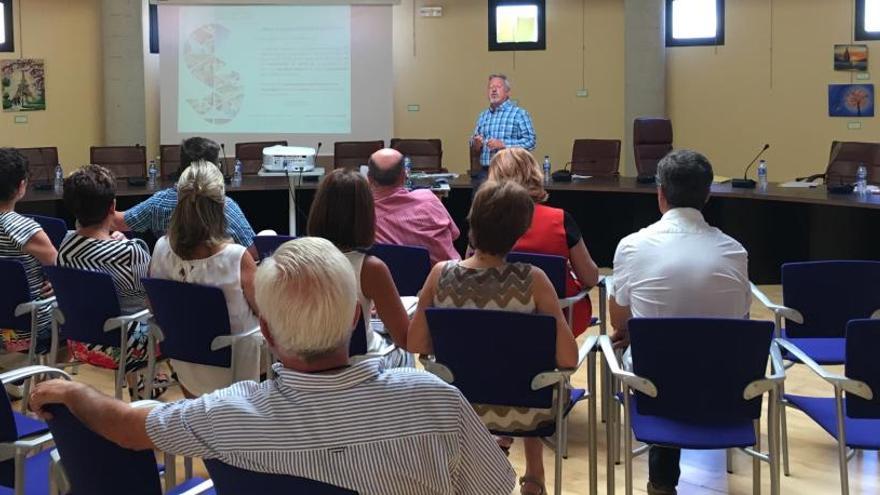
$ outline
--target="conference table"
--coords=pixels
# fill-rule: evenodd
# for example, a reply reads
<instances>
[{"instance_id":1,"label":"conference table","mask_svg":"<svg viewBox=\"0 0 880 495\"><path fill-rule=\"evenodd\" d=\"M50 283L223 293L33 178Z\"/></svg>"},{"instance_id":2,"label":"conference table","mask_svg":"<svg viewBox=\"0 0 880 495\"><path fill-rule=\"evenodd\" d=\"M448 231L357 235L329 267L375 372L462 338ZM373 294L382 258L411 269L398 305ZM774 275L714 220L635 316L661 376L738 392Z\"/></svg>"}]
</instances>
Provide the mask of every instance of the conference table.
<instances>
[{"instance_id":1,"label":"conference table","mask_svg":"<svg viewBox=\"0 0 880 495\"><path fill-rule=\"evenodd\" d=\"M853 194L830 194L823 188L783 188L773 183L764 191L732 188L729 183L712 185L712 194L704 210L707 221L741 242L749 252L750 278L758 284L780 283L780 265L785 262L830 259L861 259L880 260L880 193L861 198ZM654 184L638 184L634 177L594 178L566 183L556 182L546 186L550 194L548 205L565 209L576 219L591 255L600 267L611 267L615 248L621 238L660 219ZM317 187L316 181L293 184L285 177L246 176L239 187L227 186L227 194L237 201L255 230L272 229L287 235L293 219L298 227L296 234L304 235L307 216ZM463 175L451 182L443 201L462 233L455 246L463 254L467 244L467 216L474 190L478 183ZM17 206L17 211L64 218L71 227L74 219L64 206L61 196L52 191L39 191L31 188ZM117 187L117 210L126 210L156 192L144 186L131 186L121 180ZM172 186L170 181L162 180L158 188Z\"/></svg>"}]
</instances>

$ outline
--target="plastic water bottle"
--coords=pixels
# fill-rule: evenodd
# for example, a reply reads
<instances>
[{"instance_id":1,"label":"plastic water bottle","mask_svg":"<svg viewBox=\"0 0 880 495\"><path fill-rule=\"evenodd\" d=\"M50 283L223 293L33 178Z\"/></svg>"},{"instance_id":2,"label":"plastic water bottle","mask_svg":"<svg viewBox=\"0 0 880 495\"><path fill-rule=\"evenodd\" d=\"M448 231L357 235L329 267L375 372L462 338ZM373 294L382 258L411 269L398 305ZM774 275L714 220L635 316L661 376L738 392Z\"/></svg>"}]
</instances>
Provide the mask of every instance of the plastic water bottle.
<instances>
[{"instance_id":1,"label":"plastic water bottle","mask_svg":"<svg viewBox=\"0 0 880 495\"><path fill-rule=\"evenodd\" d=\"M158 168L155 160L151 160L149 163L148 172L148 188L153 189L157 188Z\"/></svg>"},{"instance_id":2,"label":"plastic water bottle","mask_svg":"<svg viewBox=\"0 0 880 495\"><path fill-rule=\"evenodd\" d=\"M55 168L54 175L54 190L57 195L63 193L63 179L64 181L63 169L61 165L57 164Z\"/></svg>"},{"instance_id":3,"label":"plastic water bottle","mask_svg":"<svg viewBox=\"0 0 880 495\"><path fill-rule=\"evenodd\" d=\"M856 179L856 185L855 189L857 194L860 198L864 198L867 194L867 170L864 164L860 164L857 170Z\"/></svg>"},{"instance_id":4,"label":"plastic water bottle","mask_svg":"<svg viewBox=\"0 0 880 495\"><path fill-rule=\"evenodd\" d=\"M240 187L242 183L242 173L243 167L242 162L238 159L236 159L234 167L233 178L232 176L231 185L234 187Z\"/></svg>"},{"instance_id":5,"label":"plastic water bottle","mask_svg":"<svg viewBox=\"0 0 880 495\"><path fill-rule=\"evenodd\" d=\"M551 162L549 156L545 155L543 163L543 177L545 185L551 183Z\"/></svg>"},{"instance_id":6,"label":"plastic water bottle","mask_svg":"<svg viewBox=\"0 0 880 495\"><path fill-rule=\"evenodd\" d=\"M412 164L411 160L408 156L404 158L405 185L407 189L411 189L413 185L412 176L411 178L412 172Z\"/></svg>"},{"instance_id":7,"label":"plastic water bottle","mask_svg":"<svg viewBox=\"0 0 880 495\"><path fill-rule=\"evenodd\" d=\"M767 165L766 160L760 160L757 171L758 179L758 186L760 190L764 191L768 188Z\"/></svg>"}]
</instances>

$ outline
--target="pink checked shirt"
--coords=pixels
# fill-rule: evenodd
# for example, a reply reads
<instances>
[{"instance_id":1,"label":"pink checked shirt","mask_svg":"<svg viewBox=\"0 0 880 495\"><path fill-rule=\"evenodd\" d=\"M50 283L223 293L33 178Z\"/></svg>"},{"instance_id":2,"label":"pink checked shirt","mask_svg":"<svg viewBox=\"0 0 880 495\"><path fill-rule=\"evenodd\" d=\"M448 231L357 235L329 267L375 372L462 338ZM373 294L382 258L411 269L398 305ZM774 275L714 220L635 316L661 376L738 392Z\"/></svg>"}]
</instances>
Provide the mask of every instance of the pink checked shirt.
<instances>
[{"instance_id":1,"label":"pink checked shirt","mask_svg":"<svg viewBox=\"0 0 880 495\"><path fill-rule=\"evenodd\" d=\"M376 242L387 244L421 246L428 249L432 264L447 260L459 260L460 256L453 246L453 241L459 237L460 232L442 203L433 192L427 189L408 191L403 187L373 187L376 218Z\"/></svg>"}]
</instances>

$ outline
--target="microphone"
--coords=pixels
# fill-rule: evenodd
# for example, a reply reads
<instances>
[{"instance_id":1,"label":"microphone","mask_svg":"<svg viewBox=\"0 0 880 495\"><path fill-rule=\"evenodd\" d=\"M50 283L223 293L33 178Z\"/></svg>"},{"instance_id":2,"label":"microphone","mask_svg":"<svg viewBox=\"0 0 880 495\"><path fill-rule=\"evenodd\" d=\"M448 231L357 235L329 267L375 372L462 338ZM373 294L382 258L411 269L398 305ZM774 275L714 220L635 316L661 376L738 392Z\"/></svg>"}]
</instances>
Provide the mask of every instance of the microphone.
<instances>
[{"instance_id":1,"label":"microphone","mask_svg":"<svg viewBox=\"0 0 880 495\"><path fill-rule=\"evenodd\" d=\"M317 158L319 154L319 152L322 146L322 142L318 141L315 153L315 159L317 163Z\"/></svg>"},{"instance_id":2,"label":"microphone","mask_svg":"<svg viewBox=\"0 0 880 495\"><path fill-rule=\"evenodd\" d=\"M228 171L228 160L225 151L225 144L221 142L220 145L221 150L223 157L223 166L221 170L223 171L224 179L228 179L229 176Z\"/></svg>"},{"instance_id":3,"label":"microphone","mask_svg":"<svg viewBox=\"0 0 880 495\"><path fill-rule=\"evenodd\" d=\"M770 148L770 144L765 144L763 147L746 168L744 174L743 179L739 179L735 178L731 180L731 185L733 188L754 189L756 186L756 181L748 178L748 173L752 165Z\"/></svg>"}]
</instances>

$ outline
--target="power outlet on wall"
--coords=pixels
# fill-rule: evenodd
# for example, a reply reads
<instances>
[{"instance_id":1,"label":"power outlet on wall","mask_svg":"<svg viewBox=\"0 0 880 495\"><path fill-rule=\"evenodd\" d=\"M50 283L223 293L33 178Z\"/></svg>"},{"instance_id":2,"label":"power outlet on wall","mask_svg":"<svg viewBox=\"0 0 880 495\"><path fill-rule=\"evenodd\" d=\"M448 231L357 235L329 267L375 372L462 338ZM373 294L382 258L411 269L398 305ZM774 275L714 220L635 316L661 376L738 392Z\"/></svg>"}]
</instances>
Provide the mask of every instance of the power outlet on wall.
<instances>
[{"instance_id":1,"label":"power outlet on wall","mask_svg":"<svg viewBox=\"0 0 880 495\"><path fill-rule=\"evenodd\" d=\"M14 116L14 123L19 124L24 124L28 123L28 116L26 115L18 115Z\"/></svg>"},{"instance_id":2,"label":"power outlet on wall","mask_svg":"<svg viewBox=\"0 0 880 495\"><path fill-rule=\"evenodd\" d=\"M578 97L583 98L588 97L588 90L585 88L581 88L583 89L578 89L576 92L576 97Z\"/></svg>"},{"instance_id":3,"label":"power outlet on wall","mask_svg":"<svg viewBox=\"0 0 880 495\"><path fill-rule=\"evenodd\" d=\"M853 122L848 122L846 127L850 130L857 130L862 128L862 123L857 121Z\"/></svg>"},{"instance_id":4,"label":"power outlet on wall","mask_svg":"<svg viewBox=\"0 0 880 495\"><path fill-rule=\"evenodd\" d=\"M860 72L855 75L857 80L869 80L870 78L870 74L866 72Z\"/></svg>"},{"instance_id":5,"label":"power outlet on wall","mask_svg":"<svg viewBox=\"0 0 880 495\"><path fill-rule=\"evenodd\" d=\"M410 112L419 112L420 110L420 105L416 104L411 104L407 105L407 111Z\"/></svg>"}]
</instances>

